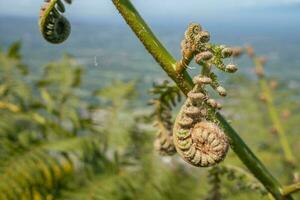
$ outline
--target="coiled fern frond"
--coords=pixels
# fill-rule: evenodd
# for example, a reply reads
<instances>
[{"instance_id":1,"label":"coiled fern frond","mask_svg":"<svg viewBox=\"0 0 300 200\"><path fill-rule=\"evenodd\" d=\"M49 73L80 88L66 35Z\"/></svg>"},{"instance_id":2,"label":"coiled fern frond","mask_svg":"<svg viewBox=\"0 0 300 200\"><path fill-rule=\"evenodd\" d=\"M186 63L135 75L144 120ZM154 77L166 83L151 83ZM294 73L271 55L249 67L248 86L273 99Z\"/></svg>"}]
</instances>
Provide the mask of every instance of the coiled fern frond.
<instances>
[{"instance_id":1,"label":"coiled fern frond","mask_svg":"<svg viewBox=\"0 0 300 200\"><path fill-rule=\"evenodd\" d=\"M40 12L40 17L39 22L40 30L45 40L49 42L54 44L58 44L64 42L69 36L71 31L71 27L69 21L61 14L65 12L65 7L62 1L63 0L45 0L45 3ZM64 0L66 3L71 4L73 0Z\"/></svg>"},{"instance_id":2,"label":"coiled fern frond","mask_svg":"<svg viewBox=\"0 0 300 200\"><path fill-rule=\"evenodd\" d=\"M210 36L209 32L202 30L202 28L199 24L191 23L185 33L185 37L181 44L182 52L182 59L177 62L177 71L180 72L185 70L190 61L195 57L195 62L201 66L201 74L194 77L193 81L195 85L193 89L188 93L188 97L177 116L173 130L175 147L184 160L195 166L202 167L212 166L222 161L225 157L229 147L229 143L222 127L220 127L215 118L216 109L221 109L221 105L213 99L209 98L206 85L210 85L213 89L217 91L220 96L226 96L226 90L220 85L216 74L212 72L213 66L225 72L234 73L238 68L232 64L225 65L223 59L227 58L233 55L233 49L221 45L209 44Z\"/></svg>"},{"instance_id":3,"label":"coiled fern frond","mask_svg":"<svg viewBox=\"0 0 300 200\"><path fill-rule=\"evenodd\" d=\"M150 93L156 96L156 97L150 101L150 104L155 106L154 114L156 119L155 120L155 126L158 130L156 138L154 145L156 150L162 155L172 155L176 152L175 147L173 143L172 128L173 130L172 113L172 107L176 105L177 102L181 101L181 94L179 88L175 86L170 85L166 79L162 84L154 84L152 89Z\"/></svg>"}]
</instances>

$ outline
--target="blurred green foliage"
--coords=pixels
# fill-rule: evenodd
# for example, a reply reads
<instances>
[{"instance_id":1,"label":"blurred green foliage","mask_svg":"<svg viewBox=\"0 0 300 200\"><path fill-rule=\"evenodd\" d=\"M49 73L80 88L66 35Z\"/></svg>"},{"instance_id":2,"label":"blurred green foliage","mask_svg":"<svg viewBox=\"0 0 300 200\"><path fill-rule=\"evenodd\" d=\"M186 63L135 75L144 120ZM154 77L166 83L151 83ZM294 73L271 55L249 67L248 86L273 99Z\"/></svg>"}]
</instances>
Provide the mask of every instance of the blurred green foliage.
<instances>
[{"instance_id":1,"label":"blurred green foliage","mask_svg":"<svg viewBox=\"0 0 300 200\"><path fill-rule=\"evenodd\" d=\"M268 199L260 185L247 171L232 152L220 166L211 169L191 167L176 156L170 157L161 157L153 149L153 143L155 130L152 126L151 108L139 108L135 106L138 95L135 82L112 81L110 86L92 91L85 91L81 85L84 74L84 68L76 63L75 59L70 56L64 56L61 60L47 64L43 69L42 75L33 79L29 78L31 73L23 62L20 52L20 43L15 43L6 52L0 51L0 200L49 200L60 199L81 200L88 199L115 200L156 199L160 200L219 199ZM237 77L228 81L229 98L224 103L224 112L244 138L275 176L280 178L285 183L291 183L300 167L296 166L287 167L282 160L282 154L277 136L269 132L270 124L264 106L259 102L258 91L255 81L249 80L245 77ZM288 90L284 81L275 92L278 97L276 104L279 110L289 109L291 113L288 119L282 119L287 131L293 149L296 153L300 146L297 127L300 117L300 100L294 95L296 91ZM296 154L298 162L300 156Z\"/></svg>"}]
</instances>

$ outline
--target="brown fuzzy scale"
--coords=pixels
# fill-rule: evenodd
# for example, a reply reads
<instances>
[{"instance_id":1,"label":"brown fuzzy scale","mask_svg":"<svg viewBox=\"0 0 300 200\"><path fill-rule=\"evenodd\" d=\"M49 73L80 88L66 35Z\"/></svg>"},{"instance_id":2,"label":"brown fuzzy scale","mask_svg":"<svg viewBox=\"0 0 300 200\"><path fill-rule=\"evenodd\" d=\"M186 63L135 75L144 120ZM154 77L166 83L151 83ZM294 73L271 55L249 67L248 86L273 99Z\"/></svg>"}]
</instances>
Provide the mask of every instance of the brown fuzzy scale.
<instances>
[{"instance_id":1,"label":"brown fuzzy scale","mask_svg":"<svg viewBox=\"0 0 300 200\"><path fill-rule=\"evenodd\" d=\"M202 103L204 101L208 101L211 99L203 98L206 96L199 91L195 91L197 86L188 94L188 98L185 103L182 107L176 119L173 130L173 137L175 146L177 151L182 158L187 162L197 167L207 167L212 166L222 161L225 157L227 153L229 147L229 143L225 134L223 130L214 122L209 121L207 118L207 112L205 108Z\"/></svg>"}]
</instances>

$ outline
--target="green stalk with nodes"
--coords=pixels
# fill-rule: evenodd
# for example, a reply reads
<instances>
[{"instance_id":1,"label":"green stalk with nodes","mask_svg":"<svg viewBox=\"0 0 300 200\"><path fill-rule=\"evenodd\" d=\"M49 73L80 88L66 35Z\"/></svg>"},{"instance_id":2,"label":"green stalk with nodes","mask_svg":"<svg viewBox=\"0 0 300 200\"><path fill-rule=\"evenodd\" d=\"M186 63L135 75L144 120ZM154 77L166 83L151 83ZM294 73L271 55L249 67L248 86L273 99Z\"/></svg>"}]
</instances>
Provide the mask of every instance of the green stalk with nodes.
<instances>
[{"instance_id":1,"label":"green stalk with nodes","mask_svg":"<svg viewBox=\"0 0 300 200\"><path fill-rule=\"evenodd\" d=\"M262 58L260 58L256 56L252 47L247 47L247 51L249 56L253 61L255 65L255 70L256 74L259 79L259 83L262 94L261 98L265 103L267 106L270 118L275 129L278 134L280 143L282 147L284 155L284 158L288 163L293 164L295 163L295 158L293 154L287 139L285 131L283 126L278 115L278 113L274 105L273 100L272 88L269 85L264 73L264 69L263 62Z\"/></svg>"}]
</instances>

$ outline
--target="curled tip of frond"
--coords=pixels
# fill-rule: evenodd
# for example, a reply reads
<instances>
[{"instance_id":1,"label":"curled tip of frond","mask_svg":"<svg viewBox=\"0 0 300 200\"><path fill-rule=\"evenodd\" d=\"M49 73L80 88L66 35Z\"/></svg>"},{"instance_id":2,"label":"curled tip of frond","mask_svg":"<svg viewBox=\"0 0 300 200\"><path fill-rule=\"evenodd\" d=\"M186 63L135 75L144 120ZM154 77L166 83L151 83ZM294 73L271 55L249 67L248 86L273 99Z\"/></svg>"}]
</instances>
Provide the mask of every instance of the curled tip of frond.
<instances>
[{"instance_id":1,"label":"curled tip of frond","mask_svg":"<svg viewBox=\"0 0 300 200\"><path fill-rule=\"evenodd\" d=\"M185 35L185 39L191 41L189 40L194 40L196 35L200 33L202 30L202 26L201 28L200 24L194 23L190 23L187 30L186 29Z\"/></svg>"},{"instance_id":2,"label":"curled tip of frond","mask_svg":"<svg viewBox=\"0 0 300 200\"><path fill-rule=\"evenodd\" d=\"M174 141L177 151L182 157L186 161L191 164L197 167L207 167L212 166L222 161L225 157L227 153L229 145L228 141L222 129L221 129L215 124L211 122L203 121L189 126L180 124L180 123L174 126ZM184 120L186 119L182 118L180 121Z\"/></svg>"},{"instance_id":3,"label":"curled tip of frond","mask_svg":"<svg viewBox=\"0 0 300 200\"><path fill-rule=\"evenodd\" d=\"M69 21L61 14L65 12L65 7L62 1L60 0L46 0L44 5L42 7L40 13L40 17L39 22L40 30L45 40L49 42L54 44L58 44L64 42L69 36L71 31L71 27ZM69 4L73 2L70 0L65 0L65 2L69 3Z\"/></svg>"},{"instance_id":4,"label":"curled tip of frond","mask_svg":"<svg viewBox=\"0 0 300 200\"><path fill-rule=\"evenodd\" d=\"M188 28L185 32L185 37L181 44L181 48L182 58L177 62L176 67L176 72L180 73L187 68L192 59L194 58L196 63L200 65L204 68L207 73L210 73L212 66L214 66L219 69L225 72L233 73L233 72L237 71L237 67L231 64L226 67L223 61L223 59L231 57L236 57L242 54L242 49L237 47L233 48L227 47L220 45L210 44L210 34L208 31L204 31L200 25L195 23L191 23Z\"/></svg>"}]
</instances>

